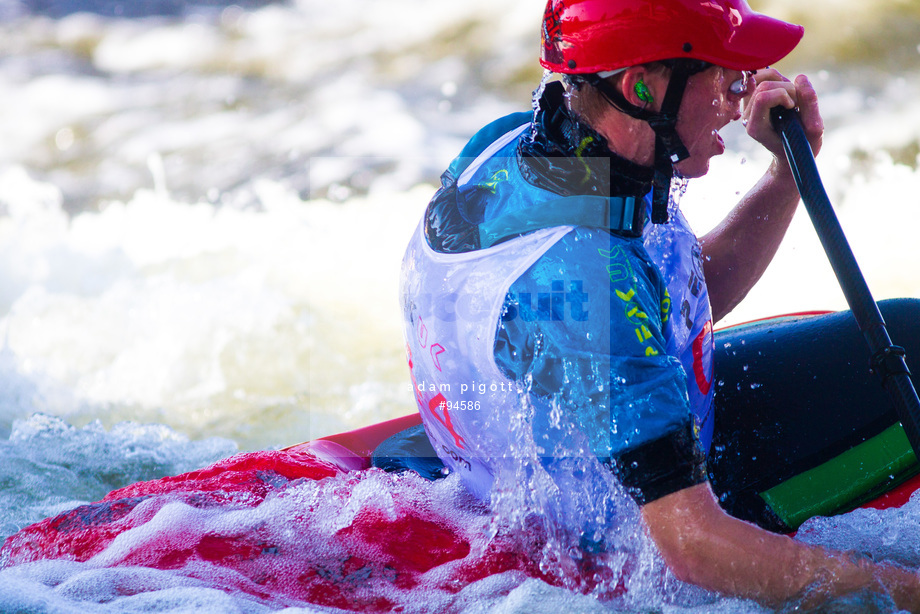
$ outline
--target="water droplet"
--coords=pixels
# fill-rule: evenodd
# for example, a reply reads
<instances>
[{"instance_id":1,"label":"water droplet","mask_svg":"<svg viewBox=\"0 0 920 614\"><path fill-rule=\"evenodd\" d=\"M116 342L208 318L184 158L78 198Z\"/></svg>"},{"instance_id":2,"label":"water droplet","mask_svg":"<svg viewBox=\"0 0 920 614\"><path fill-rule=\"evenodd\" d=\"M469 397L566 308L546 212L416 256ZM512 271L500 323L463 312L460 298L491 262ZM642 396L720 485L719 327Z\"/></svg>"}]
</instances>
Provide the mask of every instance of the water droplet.
<instances>
[{"instance_id":1,"label":"water droplet","mask_svg":"<svg viewBox=\"0 0 920 614\"><path fill-rule=\"evenodd\" d=\"M456 83L452 81L448 81L443 83L440 89L442 95L446 97L453 97L458 92L458 87Z\"/></svg>"},{"instance_id":2,"label":"water droplet","mask_svg":"<svg viewBox=\"0 0 920 614\"><path fill-rule=\"evenodd\" d=\"M75 143L75 135L73 129L66 127L57 131L55 135L55 146L61 151L66 151Z\"/></svg>"},{"instance_id":3,"label":"water droplet","mask_svg":"<svg viewBox=\"0 0 920 614\"><path fill-rule=\"evenodd\" d=\"M895 526L888 526L884 531L882 535L882 543L887 546L891 546L897 542L899 538L899 529Z\"/></svg>"}]
</instances>

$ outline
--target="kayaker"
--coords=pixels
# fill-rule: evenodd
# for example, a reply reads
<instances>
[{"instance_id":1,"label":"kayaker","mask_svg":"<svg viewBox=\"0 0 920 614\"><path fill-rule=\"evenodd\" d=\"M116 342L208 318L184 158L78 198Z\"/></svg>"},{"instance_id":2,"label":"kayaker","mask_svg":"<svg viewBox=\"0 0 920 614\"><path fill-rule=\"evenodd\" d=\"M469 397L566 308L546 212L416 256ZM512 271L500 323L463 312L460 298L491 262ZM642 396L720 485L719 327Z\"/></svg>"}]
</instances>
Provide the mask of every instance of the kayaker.
<instances>
[{"instance_id":1,"label":"kayaker","mask_svg":"<svg viewBox=\"0 0 920 614\"><path fill-rule=\"evenodd\" d=\"M544 468L560 489L589 489L590 472L580 465L575 480L570 457L597 457L596 466L613 472L638 505L646 530L676 577L705 588L774 605L794 602L807 605L858 590L889 592L899 607L920 612L920 581L913 571L812 547L731 517L720 508L707 480L706 457L712 435L712 326L742 300L772 259L797 208L798 192L768 114L772 106L798 107L813 150L819 152L824 128L815 91L804 75L791 81L769 66L787 55L801 40L803 28L752 11L743 0L549 0L543 20L541 65L561 78L545 85L534 112L501 118L478 132L446 171L404 259L402 294L410 370L426 432L441 459L475 495L488 500L502 473L521 461L514 428L530 428ZM714 230L697 239L669 194L673 177L700 178L725 147L717 131L737 119L774 158L762 178ZM602 527L581 526L587 548L603 548ZM518 419L531 407L533 419Z\"/></svg>"}]
</instances>

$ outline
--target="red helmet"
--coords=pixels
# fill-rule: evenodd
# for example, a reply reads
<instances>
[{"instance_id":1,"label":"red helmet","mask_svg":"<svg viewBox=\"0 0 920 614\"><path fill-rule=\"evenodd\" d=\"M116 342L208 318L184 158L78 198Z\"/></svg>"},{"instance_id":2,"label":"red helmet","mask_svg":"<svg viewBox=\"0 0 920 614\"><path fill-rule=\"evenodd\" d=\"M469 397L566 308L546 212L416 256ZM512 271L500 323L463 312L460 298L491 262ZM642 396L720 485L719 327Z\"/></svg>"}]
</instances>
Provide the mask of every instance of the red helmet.
<instances>
[{"instance_id":1,"label":"red helmet","mask_svg":"<svg viewBox=\"0 0 920 614\"><path fill-rule=\"evenodd\" d=\"M573 74L597 73L659 60L682 58L698 59L734 70L756 70L777 62L795 47L803 35L804 28L753 11L744 0L549 0L543 20L541 65L555 72Z\"/></svg>"}]
</instances>

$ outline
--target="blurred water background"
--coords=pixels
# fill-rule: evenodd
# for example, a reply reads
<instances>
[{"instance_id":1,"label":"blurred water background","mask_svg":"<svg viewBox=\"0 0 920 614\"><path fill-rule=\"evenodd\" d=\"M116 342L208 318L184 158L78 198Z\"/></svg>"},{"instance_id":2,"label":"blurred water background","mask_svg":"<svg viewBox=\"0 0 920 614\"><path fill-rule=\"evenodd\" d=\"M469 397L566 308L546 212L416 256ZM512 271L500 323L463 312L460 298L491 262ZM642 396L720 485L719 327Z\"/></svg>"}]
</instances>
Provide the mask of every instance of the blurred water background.
<instances>
[{"instance_id":1,"label":"blurred water background","mask_svg":"<svg viewBox=\"0 0 920 614\"><path fill-rule=\"evenodd\" d=\"M537 60L542 2L536 0L265 1L91 0L0 0L0 459L0 540L32 521L94 499L123 484L192 469L237 451L276 448L412 412L396 293L401 253L444 167L476 129L502 114L528 108L532 90L542 76ZM818 89L828 130L818 166L875 298L920 297L920 196L920 1L872 1L752 2L754 8L807 26L804 42L778 67L789 75L806 72ZM723 324L801 310L846 308L805 212L801 210L776 261L750 297ZM691 183L682 207L700 234L716 223L763 171L768 161L736 126L723 131L730 152L714 161L709 176ZM877 520L852 522L871 537L883 530ZM545 588L524 589L523 603L535 605ZM724 611L754 607L723 600ZM912 526L920 516L907 516L893 526Z\"/></svg>"}]
</instances>

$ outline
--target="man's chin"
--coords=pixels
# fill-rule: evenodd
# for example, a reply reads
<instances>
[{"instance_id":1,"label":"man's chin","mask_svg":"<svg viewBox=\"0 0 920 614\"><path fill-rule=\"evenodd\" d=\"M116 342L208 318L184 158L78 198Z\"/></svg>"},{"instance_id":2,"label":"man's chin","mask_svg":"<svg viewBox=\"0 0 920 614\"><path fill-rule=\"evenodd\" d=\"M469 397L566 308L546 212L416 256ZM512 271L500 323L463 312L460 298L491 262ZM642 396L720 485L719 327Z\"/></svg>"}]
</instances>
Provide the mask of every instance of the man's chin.
<instances>
[{"instance_id":1,"label":"man's chin","mask_svg":"<svg viewBox=\"0 0 920 614\"><path fill-rule=\"evenodd\" d=\"M677 164L674 168L677 175L683 178L690 179L702 177L709 172L710 164L709 158L703 161L688 159Z\"/></svg>"}]
</instances>

